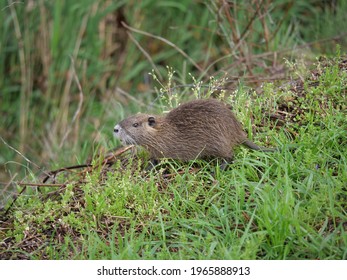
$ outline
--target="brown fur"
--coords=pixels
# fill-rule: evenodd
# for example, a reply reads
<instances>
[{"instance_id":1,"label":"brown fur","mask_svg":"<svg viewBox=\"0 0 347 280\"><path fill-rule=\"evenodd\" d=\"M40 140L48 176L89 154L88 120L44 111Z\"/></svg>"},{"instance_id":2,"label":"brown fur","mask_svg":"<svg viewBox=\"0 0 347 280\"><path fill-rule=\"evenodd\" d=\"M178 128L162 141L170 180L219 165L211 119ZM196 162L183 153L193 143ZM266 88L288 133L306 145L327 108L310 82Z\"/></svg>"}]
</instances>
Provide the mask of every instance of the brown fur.
<instances>
[{"instance_id":1,"label":"brown fur","mask_svg":"<svg viewBox=\"0 0 347 280\"><path fill-rule=\"evenodd\" d=\"M207 99L205 100L196 100L183 104L162 116L139 113L123 120L114 129L115 135L121 139L124 144L133 144L143 146L150 152L151 158L155 159L162 158L172 158L186 161L199 158L223 158L227 160L232 159L234 146L244 144L254 149L267 151L269 150L257 146L246 138L246 134L230 108L221 102L214 99Z\"/></svg>"}]
</instances>

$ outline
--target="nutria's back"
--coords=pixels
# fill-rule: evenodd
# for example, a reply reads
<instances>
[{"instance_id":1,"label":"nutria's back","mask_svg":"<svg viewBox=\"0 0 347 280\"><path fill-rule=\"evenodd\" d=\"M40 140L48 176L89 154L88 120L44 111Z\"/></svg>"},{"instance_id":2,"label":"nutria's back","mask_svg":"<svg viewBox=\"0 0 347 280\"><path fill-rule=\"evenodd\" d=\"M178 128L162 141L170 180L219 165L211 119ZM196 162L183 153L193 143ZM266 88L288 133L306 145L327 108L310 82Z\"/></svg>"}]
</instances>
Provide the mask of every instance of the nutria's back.
<instances>
[{"instance_id":1,"label":"nutria's back","mask_svg":"<svg viewBox=\"0 0 347 280\"><path fill-rule=\"evenodd\" d=\"M124 144L134 144L144 146L150 153L152 158L171 158L185 160L189 160L199 158L220 158L231 159L233 155L233 146L244 143L247 140L246 135L230 108L221 102L214 99L208 99L204 100L196 100L183 104L169 112L167 115L159 116L147 114L140 114L134 115L120 122L114 129L115 135L121 139Z\"/></svg>"}]
</instances>

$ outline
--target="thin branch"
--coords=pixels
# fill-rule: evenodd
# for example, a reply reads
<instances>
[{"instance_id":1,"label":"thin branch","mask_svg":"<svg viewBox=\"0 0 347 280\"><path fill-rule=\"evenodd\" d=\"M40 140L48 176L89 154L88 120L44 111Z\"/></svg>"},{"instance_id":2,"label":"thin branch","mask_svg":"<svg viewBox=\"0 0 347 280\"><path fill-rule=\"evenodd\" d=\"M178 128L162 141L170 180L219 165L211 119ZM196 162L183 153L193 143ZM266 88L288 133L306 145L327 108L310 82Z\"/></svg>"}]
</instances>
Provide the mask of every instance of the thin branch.
<instances>
[{"instance_id":1,"label":"thin branch","mask_svg":"<svg viewBox=\"0 0 347 280\"><path fill-rule=\"evenodd\" d=\"M11 203L6 210L4 214L5 216L7 215L9 211L12 207L21 194L25 191L27 187L25 186L24 186L21 191L20 191L18 195L15 196Z\"/></svg>"},{"instance_id":2,"label":"thin branch","mask_svg":"<svg viewBox=\"0 0 347 280\"><path fill-rule=\"evenodd\" d=\"M64 88L64 91L61 103L62 109L66 109L64 108L69 105L67 99L68 101L68 97L70 90L72 82L72 80L74 77L76 82L76 77L77 77L75 69L74 60L75 59L76 59L82 42L83 36L85 33L87 26L88 21L91 11L89 11L83 18L79 32L76 41L72 56L72 58L70 57L72 62L71 67L68 71L69 75L68 79ZM63 145L68 135L70 134L74 120L79 115L76 113L79 113L79 109L78 107L73 118L73 122L68 126L59 146L61 148ZM62 110L63 113L61 119L65 121L67 118L68 110ZM80 86L79 81L77 81L77 85L80 91L80 104L81 102L81 91L82 93L82 103L83 101L83 93ZM66 127L65 126L65 123L63 123L62 128ZM72 75L69 74L72 72Z\"/></svg>"},{"instance_id":3,"label":"thin branch","mask_svg":"<svg viewBox=\"0 0 347 280\"><path fill-rule=\"evenodd\" d=\"M223 2L224 12L226 16L229 23L230 27L232 31L232 34L234 45L233 51L235 51L237 46L240 53L241 57L245 59L245 63L249 73L252 75L253 72L250 65L249 60L250 56L245 56L247 55L241 47L240 49L240 45L245 42L238 37L236 28L234 26L232 17L231 17L228 3L224 0Z\"/></svg>"},{"instance_id":4,"label":"thin branch","mask_svg":"<svg viewBox=\"0 0 347 280\"><path fill-rule=\"evenodd\" d=\"M257 17L258 12L259 14L260 9L263 5L263 0L258 6L256 11L254 12L253 16L244 29L240 36L237 40L236 42L235 51L239 46L240 42L242 41L249 30L250 26L252 25L254 21Z\"/></svg>"},{"instance_id":5,"label":"thin branch","mask_svg":"<svg viewBox=\"0 0 347 280\"><path fill-rule=\"evenodd\" d=\"M26 61L25 51L23 37L20 27L19 21L18 19L16 10L13 4L15 3L11 0L8 0L9 5L8 6L10 10L13 21L14 26L15 34L18 44L18 52L20 68L21 76L20 74L21 83L21 87L20 104L21 108L20 121L20 130L19 130L21 142L20 143L20 148L23 149L24 147L24 140L26 137L26 130L28 118L28 113L29 105L27 96L28 92L28 75Z\"/></svg>"},{"instance_id":6,"label":"thin branch","mask_svg":"<svg viewBox=\"0 0 347 280\"><path fill-rule=\"evenodd\" d=\"M10 193L8 190L11 185L12 185L14 180L17 176L18 175L17 173L13 176L12 177L9 182L5 183L0 183L0 185L4 185L3 189L1 191L1 195L4 196L3 202L4 200L4 204L5 206L9 198L10 197L12 196L9 194L7 195L5 194ZM2 205L0 208L0 212L3 208L3 207ZM6 198L5 196L6 195Z\"/></svg>"},{"instance_id":7,"label":"thin branch","mask_svg":"<svg viewBox=\"0 0 347 280\"><path fill-rule=\"evenodd\" d=\"M69 170L77 169L89 167L93 167L92 166L91 164L83 164L81 165L77 165L68 167L64 167L53 171L50 171L46 177L42 180L43 183L47 182L48 179L51 178L61 172Z\"/></svg>"},{"instance_id":8,"label":"thin branch","mask_svg":"<svg viewBox=\"0 0 347 280\"><path fill-rule=\"evenodd\" d=\"M145 106L145 103L141 101L137 98L134 97L127 92L121 88L120 87L116 87L115 90L115 92L117 92L129 99L138 104L141 106Z\"/></svg>"},{"instance_id":9,"label":"thin branch","mask_svg":"<svg viewBox=\"0 0 347 280\"><path fill-rule=\"evenodd\" d=\"M11 146L0 136L1 141L9 148L14 151L23 158L24 158L24 160L33 165L38 169L46 175L49 176L51 176L46 172L39 166L35 163L29 159L19 151L13 147Z\"/></svg>"},{"instance_id":10,"label":"thin branch","mask_svg":"<svg viewBox=\"0 0 347 280\"><path fill-rule=\"evenodd\" d=\"M61 149L66 139L70 133L72 129L72 127L75 122L77 118L80 114L82 107L84 98L84 94L79 80L75 70L75 66L74 61L72 57L70 57L72 65L72 70L75 81L79 90L79 103L77 108L72 119L71 123L68 128L62 139L60 144L59 146Z\"/></svg>"},{"instance_id":11,"label":"thin branch","mask_svg":"<svg viewBox=\"0 0 347 280\"><path fill-rule=\"evenodd\" d=\"M19 4L24 4L24 2L16 1L12 2L12 0L10 4L9 2L9 5L5 6L2 10L3 11L7 9L7 8L11 8L12 5Z\"/></svg>"},{"instance_id":12,"label":"thin branch","mask_svg":"<svg viewBox=\"0 0 347 280\"><path fill-rule=\"evenodd\" d=\"M51 183L51 184L33 183L19 182L13 182L16 184L20 186L26 186L43 187L62 187L67 185L65 184L55 184Z\"/></svg>"},{"instance_id":13,"label":"thin branch","mask_svg":"<svg viewBox=\"0 0 347 280\"><path fill-rule=\"evenodd\" d=\"M148 53L144 50L137 40L132 36L131 32L127 31L127 34L129 37L135 44L145 56L152 66L152 67L156 72L160 79L162 79L162 77L159 70L156 66L155 64Z\"/></svg>"},{"instance_id":14,"label":"thin branch","mask_svg":"<svg viewBox=\"0 0 347 280\"><path fill-rule=\"evenodd\" d=\"M129 26L124 22L122 20L122 25L129 30L133 32L137 33L153 38L161 41L174 48L175 49L186 58L201 72L203 72L203 70L190 56L177 46L175 44L168 40L159 36L143 31L139 30Z\"/></svg>"},{"instance_id":15,"label":"thin branch","mask_svg":"<svg viewBox=\"0 0 347 280\"><path fill-rule=\"evenodd\" d=\"M301 49L309 47L318 43L325 43L331 41L338 40L346 36L347 36L347 32L342 33L342 34L335 36L319 40L316 40L311 42L296 46L295 48L286 48L281 50L275 51L270 51L258 54L252 55L251 54L250 59L265 58L274 55L283 54L288 52L292 52L297 49ZM228 65L227 68L235 69L239 64L240 64L246 61L246 57L241 57L241 58L235 61L235 63ZM226 56L221 58L220 58L210 64L213 64L229 57L229 55ZM214 75L218 75L218 73L226 71L225 70L225 68L223 68L212 74Z\"/></svg>"}]
</instances>

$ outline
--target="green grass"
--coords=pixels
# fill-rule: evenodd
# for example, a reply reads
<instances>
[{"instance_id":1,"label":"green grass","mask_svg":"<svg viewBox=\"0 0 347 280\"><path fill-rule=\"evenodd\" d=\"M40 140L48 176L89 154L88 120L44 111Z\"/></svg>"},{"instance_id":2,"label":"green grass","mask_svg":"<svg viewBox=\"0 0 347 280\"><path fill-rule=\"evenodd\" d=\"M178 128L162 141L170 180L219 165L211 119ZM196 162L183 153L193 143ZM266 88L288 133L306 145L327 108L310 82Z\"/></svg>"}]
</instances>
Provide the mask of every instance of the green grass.
<instances>
[{"instance_id":1,"label":"green grass","mask_svg":"<svg viewBox=\"0 0 347 280\"><path fill-rule=\"evenodd\" d=\"M295 58L302 53L294 51L295 47L316 40L311 46L313 51L332 52L336 41L327 39L334 36L345 52L345 36L340 32L347 29L345 17L345 1L337 1L334 5L298 1L290 2L283 0L272 1L271 5L265 1L258 7L246 1L232 1L227 6L215 1L163 1L120 1L112 2L100 0L77 2L44 0L25 3L6 1L0 2L0 107L2 119L0 134L11 146L15 147L38 164L47 168L86 160L94 146L106 145L110 148L114 144L107 140L111 137L113 124L118 117L120 104L124 105L126 113L149 109L146 107L158 96L152 92L156 85L148 74L153 69L161 80L165 77L167 65L176 70L175 85L193 84L189 72L200 81L207 85L210 76L219 77L225 73L231 78L256 80L259 75L268 77L273 75L273 71L282 65L281 57ZM1 182L6 181L16 173L23 175L23 167L7 163L14 160L20 164L27 164L24 160L1 143L0 150L0 170ZM84 92L82 108L76 122L71 122L80 101L79 92L73 73L74 67ZM120 24L124 20L133 30L127 29ZM190 96L189 90L182 90L183 94ZM316 55L308 51L304 52L310 57ZM126 95L120 93L117 89L125 91ZM236 85L231 83L231 88L235 89Z\"/></svg>"},{"instance_id":2,"label":"green grass","mask_svg":"<svg viewBox=\"0 0 347 280\"><path fill-rule=\"evenodd\" d=\"M346 69L338 66L345 59L337 53L336 59L317 62L316 67L320 72L313 86L311 73L307 72L302 91L283 89L277 89L273 102L269 105L268 90L275 90L272 84L264 85L264 92L255 100L251 99L252 91L242 88L234 100L235 111L245 125L251 128L253 123L258 131L252 138L256 142L279 146L282 151L275 153L265 153L252 151L242 148L237 149L234 163L223 172L215 162L193 162L185 164L169 160L150 171L143 170L144 153L132 159L126 154L109 169L97 168L86 173L84 178L77 174L57 178L58 182L71 182L59 190L47 187L30 188L20 196L12 207L9 218L3 225L0 238L10 247L0 252L5 258L54 259L287 259L347 259L346 203L347 199L346 91L347 79ZM270 113L279 112L284 100L292 100L286 123L276 129L270 128L274 123L263 117ZM255 114L252 124L248 124L250 111ZM295 131L295 137L289 135L289 131ZM99 161L96 157L93 162L96 167ZM296 113L294 117L289 116L292 111ZM301 83L293 79L292 83Z\"/></svg>"},{"instance_id":3,"label":"green grass","mask_svg":"<svg viewBox=\"0 0 347 280\"><path fill-rule=\"evenodd\" d=\"M294 1L218 1L115 1L91 0L79 2L42 0L22 2L0 1L0 135L8 145L0 141L0 259L304 259L347 259L346 210L347 193L346 54L346 2ZM127 152L119 156L118 162L102 167L103 152L120 144L111 136L114 125L123 118L138 111L163 112L188 99L210 96L223 95L243 124L249 138L260 145L280 147L281 152L268 154L237 148L234 162L227 170L221 171L215 162L196 162L184 163L166 161L150 172L143 170L147 163L144 152L133 158ZM91 157L94 168L77 169L61 172L50 183L60 183L62 187L42 186L21 188L20 181L42 184L42 170L52 170L85 162ZM30 163L14 149L29 158ZM321 54L331 57L316 59ZM2 208L10 210L5 216Z\"/></svg>"}]
</instances>

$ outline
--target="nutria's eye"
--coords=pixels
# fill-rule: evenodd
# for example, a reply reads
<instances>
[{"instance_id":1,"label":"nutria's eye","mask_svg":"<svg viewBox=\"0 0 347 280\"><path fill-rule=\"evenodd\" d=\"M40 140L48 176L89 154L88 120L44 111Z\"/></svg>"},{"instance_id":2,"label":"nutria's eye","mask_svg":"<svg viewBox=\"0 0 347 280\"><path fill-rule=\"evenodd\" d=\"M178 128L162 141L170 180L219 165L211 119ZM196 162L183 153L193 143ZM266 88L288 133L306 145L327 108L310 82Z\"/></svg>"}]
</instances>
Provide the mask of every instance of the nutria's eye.
<instances>
[{"instance_id":1,"label":"nutria's eye","mask_svg":"<svg viewBox=\"0 0 347 280\"><path fill-rule=\"evenodd\" d=\"M155 124L155 118L154 117L150 117L149 116L148 121L149 126L153 127Z\"/></svg>"},{"instance_id":2,"label":"nutria's eye","mask_svg":"<svg viewBox=\"0 0 347 280\"><path fill-rule=\"evenodd\" d=\"M135 123L131 126L136 127L138 127L139 124L137 123Z\"/></svg>"}]
</instances>

